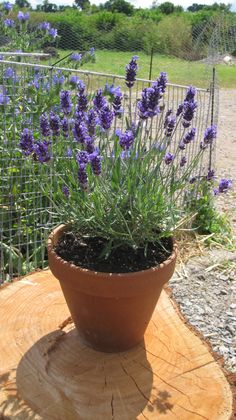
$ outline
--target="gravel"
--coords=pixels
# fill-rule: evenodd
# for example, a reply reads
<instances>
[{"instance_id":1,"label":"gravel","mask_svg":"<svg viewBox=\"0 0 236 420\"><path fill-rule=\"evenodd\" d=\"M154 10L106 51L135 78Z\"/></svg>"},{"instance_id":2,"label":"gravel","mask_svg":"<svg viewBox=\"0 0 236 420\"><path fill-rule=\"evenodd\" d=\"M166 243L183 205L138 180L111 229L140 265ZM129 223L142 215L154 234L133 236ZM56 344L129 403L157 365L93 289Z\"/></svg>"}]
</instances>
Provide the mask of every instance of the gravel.
<instances>
[{"instance_id":1,"label":"gravel","mask_svg":"<svg viewBox=\"0 0 236 420\"><path fill-rule=\"evenodd\" d=\"M183 270L178 270L174 275L169 283L174 296L187 320L191 324L205 336L211 344L214 351L218 352L224 357L225 363L225 367L236 374L236 254L229 251L213 250L205 256L192 259L185 265ZM223 267L227 262L227 274L222 274L222 270L216 267Z\"/></svg>"},{"instance_id":2,"label":"gravel","mask_svg":"<svg viewBox=\"0 0 236 420\"><path fill-rule=\"evenodd\" d=\"M194 258L185 266L183 272L180 269L180 276L175 274L170 283L175 298L188 321L208 339L212 346L212 348L223 356L225 361L225 367L236 374L236 253L214 250L203 258ZM218 178L229 178L233 180L233 189L227 194L223 194L217 198L216 202L219 209L227 214L231 221L233 232L236 238L236 164L236 120L235 116L236 106L236 89L220 89L220 101L216 161L216 167ZM227 270L222 269L218 266L212 267L212 265L224 262Z\"/></svg>"}]
</instances>

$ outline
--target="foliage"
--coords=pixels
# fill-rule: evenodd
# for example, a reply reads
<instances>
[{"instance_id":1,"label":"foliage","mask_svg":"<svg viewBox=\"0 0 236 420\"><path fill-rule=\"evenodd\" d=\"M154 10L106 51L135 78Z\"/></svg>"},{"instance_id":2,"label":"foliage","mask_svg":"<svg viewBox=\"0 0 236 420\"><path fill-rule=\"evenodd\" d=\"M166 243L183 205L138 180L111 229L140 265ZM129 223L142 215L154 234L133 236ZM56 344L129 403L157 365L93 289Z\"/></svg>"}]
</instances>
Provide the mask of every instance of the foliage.
<instances>
[{"instance_id":1,"label":"foliage","mask_svg":"<svg viewBox=\"0 0 236 420\"><path fill-rule=\"evenodd\" d=\"M32 133L27 128L23 130L20 143L21 151L26 157L26 168L38 170L38 164L42 169L40 183L44 196L53 202L55 222L70 223L82 236L103 237L109 242L102 255L108 256L112 249L126 245L134 248L147 246L148 242L159 241L164 236L170 236L183 222L186 216L179 198L196 180L193 176L196 165L216 136L216 129L213 125L207 129L193 160L186 158L185 152L190 142L194 141L196 129L191 126L197 104L195 97L196 91L191 87L187 90L185 99L176 111L166 110L164 96L167 81L165 72L161 74L152 87L144 89L137 105L137 120L132 114L132 90L137 70L137 58L133 57L126 69L126 82L129 92L126 127L121 133L119 129L119 118L123 115L122 93L119 87L106 86L105 91L99 90L91 97L86 94L85 87L81 81L77 81L77 95L67 90L61 91L57 101L56 111L51 114L42 114L38 128ZM54 175L52 183L48 184L43 174L49 167ZM173 145L172 139L177 129L181 131L180 142ZM159 121L159 129L153 134L152 128L157 117Z\"/></svg>"},{"instance_id":2,"label":"foliage","mask_svg":"<svg viewBox=\"0 0 236 420\"><path fill-rule=\"evenodd\" d=\"M190 212L196 211L196 215L192 222L192 228L197 230L198 234L209 235L209 241L214 241L220 243L227 244L232 234L230 224L227 217L217 211L212 193L212 181L209 181L204 178L199 183L197 197L193 187L187 198L186 203L187 211L190 210Z\"/></svg>"},{"instance_id":3,"label":"foliage","mask_svg":"<svg viewBox=\"0 0 236 420\"><path fill-rule=\"evenodd\" d=\"M125 0L109 0L104 3L104 4L100 6L101 8L109 11L112 12L124 13L125 15L130 16L134 13L134 6Z\"/></svg>"},{"instance_id":4,"label":"foliage","mask_svg":"<svg viewBox=\"0 0 236 420\"><path fill-rule=\"evenodd\" d=\"M32 26L30 20L30 13L19 11L16 16L12 10L12 9L7 10L3 8L3 11L0 15L0 29L6 40L5 44L2 48L2 50L12 51L29 52L42 49L43 45L52 45L55 41L58 36L56 29L51 27L50 23L46 22L41 22L41 24L37 26Z\"/></svg>"}]
</instances>

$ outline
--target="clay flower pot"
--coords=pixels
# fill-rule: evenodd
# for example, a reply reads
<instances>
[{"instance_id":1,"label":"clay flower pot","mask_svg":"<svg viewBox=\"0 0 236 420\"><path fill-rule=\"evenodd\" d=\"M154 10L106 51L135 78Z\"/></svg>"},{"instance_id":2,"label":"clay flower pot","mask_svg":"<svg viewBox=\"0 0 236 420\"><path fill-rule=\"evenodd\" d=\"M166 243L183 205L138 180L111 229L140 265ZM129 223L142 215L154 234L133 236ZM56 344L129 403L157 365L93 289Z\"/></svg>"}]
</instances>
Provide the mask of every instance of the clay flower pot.
<instances>
[{"instance_id":1,"label":"clay flower pot","mask_svg":"<svg viewBox=\"0 0 236 420\"><path fill-rule=\"evenodd\" d=\"M64 260L55 253L54 248L59 238L67 227L61 224L51 234L48 241L48 249L49 265L52 272L59 281L74 323L84 341L91 347L97 350L108 352L117 352L126 350L141 342L156 305L164 284L170 279L174 272L178 246L174 244L172 255L164 262L160 266L137 272L116 274L90 271L76 266Z\"/></svg>"}]
</instances>

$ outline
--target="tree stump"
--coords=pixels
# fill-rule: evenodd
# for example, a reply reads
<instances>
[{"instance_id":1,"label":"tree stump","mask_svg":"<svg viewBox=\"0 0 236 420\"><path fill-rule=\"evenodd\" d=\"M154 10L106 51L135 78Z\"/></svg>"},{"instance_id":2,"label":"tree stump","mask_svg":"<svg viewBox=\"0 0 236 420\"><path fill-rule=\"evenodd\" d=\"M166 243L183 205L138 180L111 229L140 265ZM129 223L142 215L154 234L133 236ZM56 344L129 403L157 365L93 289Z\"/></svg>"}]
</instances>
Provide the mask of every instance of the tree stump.
<instances>
[{"instance_id":1,"label":"tree stump","mask_svg":"<svg viewBox=\"0 0 236 420\"><path fill-rule=\"evenodd\" d=\"M142 343L129 351L115 354L108 354L95 351L85 346L80 339L71 319L58 282L49 271L45 270L28 276L7 286L3 286L0 292L0 321L1 325L0 342L0 419L87 420L108 420L163 419L196 420L200 419L219 420L230 419L232 412L232 392L223 372L204 343L186 326L168 295L163 291Z\"/></svg>"}]
</instances>

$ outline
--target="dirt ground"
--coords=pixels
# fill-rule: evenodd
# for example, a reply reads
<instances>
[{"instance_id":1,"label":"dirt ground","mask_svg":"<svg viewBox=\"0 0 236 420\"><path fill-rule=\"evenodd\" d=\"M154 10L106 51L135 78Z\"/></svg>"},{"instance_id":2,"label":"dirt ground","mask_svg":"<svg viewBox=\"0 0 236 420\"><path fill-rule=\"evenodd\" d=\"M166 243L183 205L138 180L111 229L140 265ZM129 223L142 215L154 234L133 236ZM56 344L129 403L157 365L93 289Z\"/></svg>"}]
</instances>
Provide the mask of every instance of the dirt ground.
<instances>
[{"instance_id":1,"label":"dirt ground","mask_svg":"<svg viewBox=\"0 0 236 420\"><path fill-rule=\"evenodd\" d=\"M236 90L230 89L220 89L219 106L218 135L217 141L216 164L217 179L224 178L233 179L233 188L228 194L224 194L217 198L218 204L223 211L228 213L233 226L235 235L236 235Z\"/></svg>"}]
</instances>

